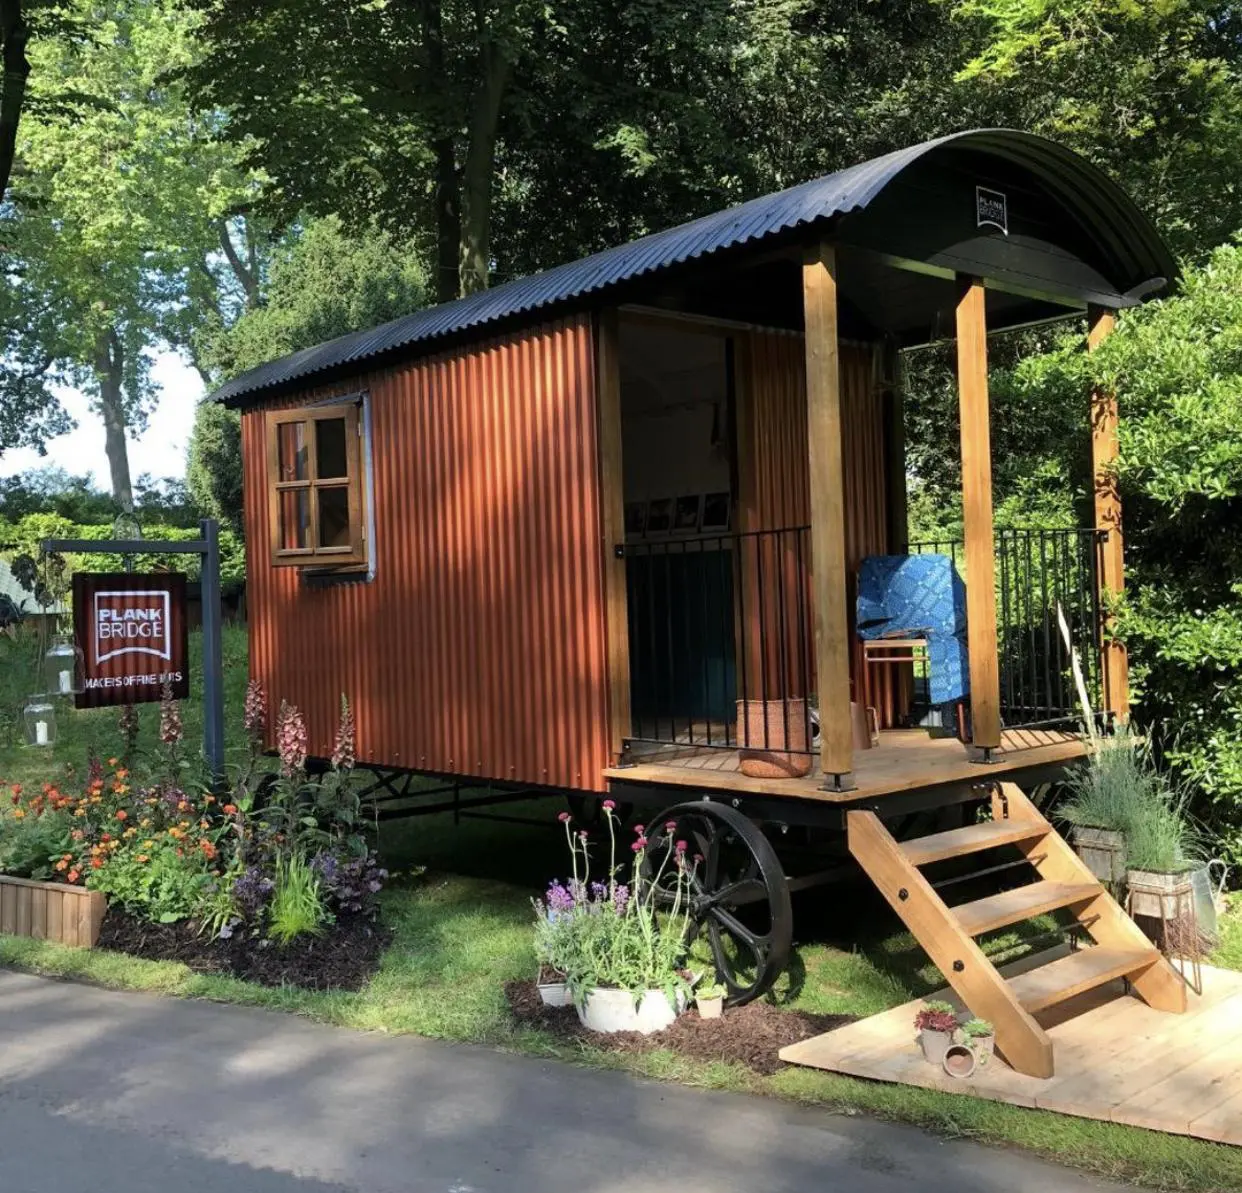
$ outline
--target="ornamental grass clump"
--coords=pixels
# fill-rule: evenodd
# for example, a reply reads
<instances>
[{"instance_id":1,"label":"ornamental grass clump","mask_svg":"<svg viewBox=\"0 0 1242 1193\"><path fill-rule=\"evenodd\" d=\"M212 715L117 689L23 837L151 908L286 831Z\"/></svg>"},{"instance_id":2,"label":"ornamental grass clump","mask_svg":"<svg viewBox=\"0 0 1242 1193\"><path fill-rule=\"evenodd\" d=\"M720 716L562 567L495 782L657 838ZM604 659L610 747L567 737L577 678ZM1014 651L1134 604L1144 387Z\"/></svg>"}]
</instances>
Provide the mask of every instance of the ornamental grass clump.
<instances>
[{"instance_id":1,"label":"ornamental grass clump","mask_svg":"<svg viewBox=\"0 0 1242 1193\"><path fill-rule=\"evenodd\" d=\"M598 880L592 877L589 838L586 830L575 830L569 813L561 814L571 858L571 877L567 882L553 881L544 899L534 900L536 953L541 966L564 974L572 998L580 1007L594 988L626 989L637 998L652 990L662 991L673 1005L690 990L683 968L690 917L689 891L695 864L686 857L686 842L669 840L658 856L648 856L650 844L641 825L635 827L628 875L618 859L617 823L614 801L604 800L603 807L609 838L609 862L605 873Z\"/></svg>"}]
</instances>

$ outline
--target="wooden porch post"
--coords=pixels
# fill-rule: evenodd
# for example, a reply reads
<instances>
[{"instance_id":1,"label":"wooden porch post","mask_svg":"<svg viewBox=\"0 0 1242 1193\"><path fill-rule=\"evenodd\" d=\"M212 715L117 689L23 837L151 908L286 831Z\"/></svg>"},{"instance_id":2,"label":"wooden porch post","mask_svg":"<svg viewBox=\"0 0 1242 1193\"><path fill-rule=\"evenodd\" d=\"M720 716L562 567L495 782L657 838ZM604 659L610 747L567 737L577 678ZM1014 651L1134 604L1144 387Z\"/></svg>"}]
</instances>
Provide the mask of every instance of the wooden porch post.
<instances>
[{"instance_id":1,"label":"wooden porch post","mask_svg":"<svg viewBox=\"0 0 1242 1193\"><path fill-rule=\"evenodd\" d=\"M994 581L994 543L986 332L985 287L981 278L959 276L959 297L956 313L957 349L967 601L968 643L971 696L972 744L986 762L1000 745L1001 735L996 603Z\"/></svg>"},{"instance_id":2,"label":"wooden porch post","mask_svg":"<svg viewBox=\"0 0 1242 1193\"><path fill-rule=\"evenodd\" d=\"M1098 582L1100 606L1104 609L1122 593L1124 585L1123 547L1120 496L1114 466L1118 455L1118 406L1115 394L1096 386L1092 391L1090 401L1094 506L1094 525L1097 530L1107 532L1097 557L1099 565ZM1105 710L1123 722L1129 719L1128 663L1125 645L1109 638L1111 618L1105 612L1103 658L1103 698ZM1115 328L1115 311L1091 305L1088 314L1088 351L1094 351Z\"/></svg>"},{"instance_id":3,"label":"wooden porch post","mask_svg":"<svg viewBox=\"0 0 1242 1193\"><path fill-rule=\"evenodd\" d=\"M811 548L813 575L812 596L817 686L821 725L821 764L825 787L841 790L852 789L852 733L849 712L850 693L849 662L850 651L845 542L844 499L835 252L832 244L822 242L807 249L803 265Z\"/></svg>"},{"instance_id":4,"label":"wooden porch post","mask_svg":"<svg viewBox=\"0 0 1242 1193\"><path fill-rule=\"evenodd\" d=\"M610 751L617 760L621 760L624 740L632 735L631 688L626 559L616 554L616 546L625 542L622 454L621 379L618 311L610 308L600 312L597 321L596 350L600 480L604 566L609 733Z\"/></svg>"}]
</instances>

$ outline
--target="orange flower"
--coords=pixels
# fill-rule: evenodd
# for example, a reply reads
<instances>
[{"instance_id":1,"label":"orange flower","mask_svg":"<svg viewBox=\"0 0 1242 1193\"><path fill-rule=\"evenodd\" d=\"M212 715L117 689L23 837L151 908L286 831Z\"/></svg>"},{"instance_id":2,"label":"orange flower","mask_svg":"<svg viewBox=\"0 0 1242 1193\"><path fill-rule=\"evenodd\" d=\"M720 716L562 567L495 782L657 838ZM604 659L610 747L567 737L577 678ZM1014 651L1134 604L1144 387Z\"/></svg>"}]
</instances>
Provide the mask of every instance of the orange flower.
<instances>
[{"instance_id":1,"label":"orange flower","mask_svg":"<svg viewBox=\"0 0 1242 1193\"><path fill-rule=\"evenodd\" d=\"M128 777L130 772L125 768L118 768L115 773L117 778L122 780Z\"/></svg>"},{"instance_id":2,"label":"orange flower","mask_svg":"<svg viewBox=\"0 0 1242 1193\"><path fill-rule=\"evenodd\" d=\"M119 760L117 757L112 757L108 759L108 765L115 768L118 764Z\"/></svg>"},{"instance_id":3,"label":"orange flower","mask_svg":"<svg viewBox=\"0 0 1242 1193\"><path fill-rule=\"evenodd\" d=\"M65 871L68 867L68 862L62 859L55 863L54 869L58 871Z\"/></svg>"},{"instance_id":4,"label":"orange flower","mask_svg":"<svg viewBox=\"0 0 1242 1193\"><path fill-rule=\"evenodd\" d=\"M79 807L74 813L75 817L81 818L86 816L86 809Z\"/></svg>"},{"instance_id":5,"label":"orange flower","mask_svg":"<svg viewBox=\"0 0 1242 1193\"><path fill-rule=\"evenodd\" d=\"M222 811L227 815L234 815L237 811L236 805L230 803L223 805Z\"/></svg>"},{"instance_id":6,"label":"orange flower","mask_svg":"<svg viewBox=\"0 0 1242 1193\"><path fill-rule=\"evenodd\" d=\"M24 809L18 807L14 809L13 816L17 819L23 819L26 814Z\"/></svg>"},{"instance_id":7,"label":"orange flower","mask_svg":"<svg viewBox=\"0 0 1242 1193\"><path fill-rule=\"evenodd\" d=\"M146 863L150 860L148 855L144 854L139 854L141 855L137 855L135 860L139 863Z\"/></svg>"},{"instance_id":8,"label":"orange flower","mask_svg":"<svg viewBox=\"0 0 1242 1193\"><path fill-rule=\"evenodd\" d=\"M101 868L104 864L103 860L98 857L92 858L90 863L92 868L97 869Z\"/></svg>"},{"instance_id":9,"label":"orange flower","mask_svg":"<svg viewBox=\"0 0 1242 1193\"><path fill-rule=\"evenodd\" d=\"M128 817L128 812L123 809L116 811L114 818L119 821L125 821Z\"/></svg>"},{"instance_id":10,"label":"orange flower","mask_svg":"<svg viewBox=\"0 0 1242 1193\"><path fill-rule=\"evenodd\" d=\"M66 877L69 883L76 883L80 875L78 870L76 868L69 870L69 871Z\"/></svg>"}]
</instances>

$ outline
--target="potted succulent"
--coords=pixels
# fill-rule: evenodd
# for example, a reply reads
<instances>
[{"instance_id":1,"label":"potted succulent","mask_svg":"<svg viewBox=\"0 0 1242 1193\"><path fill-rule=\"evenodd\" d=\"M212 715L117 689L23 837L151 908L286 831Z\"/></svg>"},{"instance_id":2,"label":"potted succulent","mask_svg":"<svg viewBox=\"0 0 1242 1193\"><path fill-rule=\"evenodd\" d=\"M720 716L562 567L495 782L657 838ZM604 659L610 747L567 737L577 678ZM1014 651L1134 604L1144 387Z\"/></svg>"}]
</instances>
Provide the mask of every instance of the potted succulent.
<instances>
[{"instance_id":1,"label":"potted succulent","mask_svg":"<svg viewBox=\"0 0 1242 1193\"><path fill-rule=\"evenodd\" d=\"M959 1042L971 1048L975 1054L980 1064L986 1064L994 1052L995 1036L993 1024L984 1019L972 1018L963 1024L959 1030Z\"/></svg>"},{"instance_id":2,"label":"potted succulent","mask_svg":"<svg viewBox=\"0 0 1242 1193\"><path fill-rule=\"evenodd\" d=\"M953 1036L958 1024L953 1006L947 1002L936 1000L926 1001L915 1016L914 1025L919 1034L919 1041L925 1058L930 1064L942 1066L947 1051L953 1041Z\"/></svg>"},{"instance_id":3,"label":"potted succulent","mask_svg":"<svg viewBox=\"0 0 1242 1193\"><path fill-rule=\"evenodd\" d=\"M610 843L608 872L602 880L592 880L587 832L573 829L570 813L560 813L571 855L571 878L564 884L552 883L546 901L536 901L536 947L542 963L564 973L567 991L585 1027L600 1032L635 1031L646 1034L668 1027L685 1007L693 979L683 967L689 916L689 892L695 864L686 858L687 843L670 839L676 824L666 825L665 842L651 881L638 882L650 845L642 825L636 826L630 880L622 883L617 858L615 802L607 799L602 805Z\"/></svg>"},{"instance_id":4,"label":"potted succulent","mask_svg":"<svg viewBox=\"0 0 1242 1193\"><path fill-rule=\"evenodd\" d=\"M700 984L695 990L695 1002L701 1019L717 1019L722 1017L724 999L727 993L726 989L722 984L714 982Z\"/></svg>"}]
</instances>

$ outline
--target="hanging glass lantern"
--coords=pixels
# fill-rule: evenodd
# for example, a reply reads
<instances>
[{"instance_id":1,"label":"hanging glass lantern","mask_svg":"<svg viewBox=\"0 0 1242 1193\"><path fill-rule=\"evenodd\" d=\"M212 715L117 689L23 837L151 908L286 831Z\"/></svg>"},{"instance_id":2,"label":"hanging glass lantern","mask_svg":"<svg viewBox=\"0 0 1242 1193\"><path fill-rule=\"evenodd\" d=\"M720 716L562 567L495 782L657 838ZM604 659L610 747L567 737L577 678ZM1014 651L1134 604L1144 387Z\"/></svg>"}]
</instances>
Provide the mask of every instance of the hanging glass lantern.
<instances>
[{"instance_id":1,"label":"hanging glass lantern","mask_svg":"<svg viewBox=\"0 0 1242 1193\"><path fill-rule=\"evenodd\" d=\"M23 710L23 715L26 744L35 747L51 747L56 743L57 729L56 710L54 702L47 696L29 696Z\"/></svg>"},{"instance_id":2,"label":"hanging glass lantern","mask_svg":"<svg viewBox=\"0 0 1242 1193\"><path fill-rule=\"evenodd\" d=\"M44 658L43 672L44 690L48 695L69 696L83 691L83 652L68 635L57 634Z\"/></svg>"}]
</instances>

